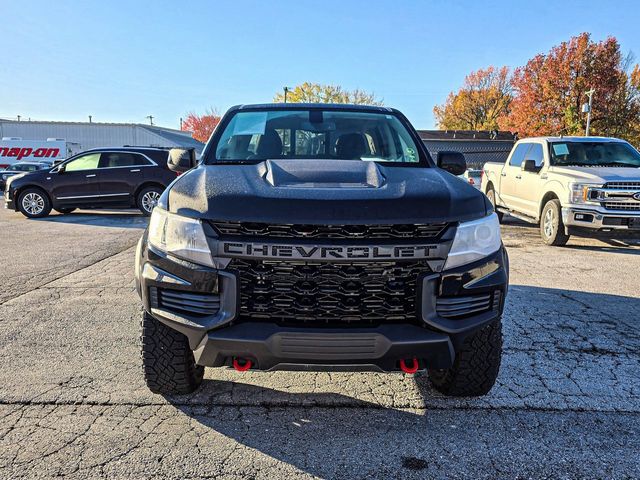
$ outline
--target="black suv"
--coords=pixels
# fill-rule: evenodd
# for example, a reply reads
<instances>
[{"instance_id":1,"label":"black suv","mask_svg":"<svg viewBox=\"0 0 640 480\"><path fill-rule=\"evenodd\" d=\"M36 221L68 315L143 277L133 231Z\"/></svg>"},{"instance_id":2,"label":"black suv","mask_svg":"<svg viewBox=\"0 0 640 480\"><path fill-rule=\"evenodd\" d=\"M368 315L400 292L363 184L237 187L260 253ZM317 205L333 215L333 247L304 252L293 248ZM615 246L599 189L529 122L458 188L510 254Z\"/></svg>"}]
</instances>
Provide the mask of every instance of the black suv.
<instances>
[{"instance_id":1,"label":"black suv","mask_svg":"<svg viewBox=\"0 0 640 480\"><path fill-rule=\"evenodd\" d=\"M203 367L233 367L237 370L365 370L412 373L426 369L435 388L448 395L479 395L489 392L498 374L502 345L501 320L508 283L508 262L493 206L482 193L455 176L467 169L460 153L440 153L435 163L405 117L395 109L346 105L272 104L234 107L227 112L205 148L201 163L195 167L193 152L175 149L170 152L169 167L185 173L163 193L136 250L136 286L144 304L141 339L144 374L149 389L161 393L187 393L195 390L203 379Z\"/></svg>"},{"instance_id":2,"label":"black suv","mask_svg":"<svg viewBox=\"0 0 640 480\"><path fill-rule=\"evenodd\" d=\"M19 211L29 218L46 217L52 208L61 213L69 213L77 208L125 208L138 207L144 215L150 215L160 196L168 184L176 178L176 173L167 168L168 149L137 147L124 147L120 148L105 148L88 150L70 158L50 168L8 178L5 190L5 207Z\"/></svg>"}]
</instances>

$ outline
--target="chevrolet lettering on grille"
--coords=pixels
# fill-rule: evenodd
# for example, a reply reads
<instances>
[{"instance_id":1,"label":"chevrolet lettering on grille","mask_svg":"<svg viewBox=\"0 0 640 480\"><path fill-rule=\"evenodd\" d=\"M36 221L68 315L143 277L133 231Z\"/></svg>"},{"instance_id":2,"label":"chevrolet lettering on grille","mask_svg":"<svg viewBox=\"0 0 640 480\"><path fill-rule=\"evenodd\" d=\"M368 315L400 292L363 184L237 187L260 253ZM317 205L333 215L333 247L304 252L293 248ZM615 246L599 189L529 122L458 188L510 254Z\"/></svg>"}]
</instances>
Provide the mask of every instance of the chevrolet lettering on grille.
<instances>
[{"instance_id":1,"label":"chevrolet lettering on grille","mask_svg":"<svg viewBox=\"0 0 640 480\"><path fill-rule=\"evenodd\" d=\"M264 243L250 243L226 241L222 241L219 248L220 256L236 258L290 259L309 260L349 260L404 259L424 259L433 258L438 246L434 245L367 246L359 245L295 245Z\"/></svg>"}]
</instances>

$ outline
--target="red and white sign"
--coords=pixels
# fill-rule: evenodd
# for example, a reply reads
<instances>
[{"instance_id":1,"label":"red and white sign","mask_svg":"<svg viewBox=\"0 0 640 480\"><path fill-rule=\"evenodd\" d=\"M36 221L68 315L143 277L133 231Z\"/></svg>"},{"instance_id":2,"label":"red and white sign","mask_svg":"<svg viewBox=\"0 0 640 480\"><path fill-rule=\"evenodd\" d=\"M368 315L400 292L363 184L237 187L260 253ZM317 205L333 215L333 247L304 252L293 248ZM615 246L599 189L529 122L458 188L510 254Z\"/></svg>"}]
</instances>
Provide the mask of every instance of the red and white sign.
<instances>
[{"instance_id":1,"label":"red and white sign","mask_svg":"<svg viewBox=\"0 0 640 480\"><path fill-rule=\"evenodd\" d=\"M63 140L40 141L36 140L26 140L2 139L0 142L0 169L19 161L36 161L44 159L54 160L59 159L61 160L67 157L67 142Z\"/></svg>"}]
</instances>

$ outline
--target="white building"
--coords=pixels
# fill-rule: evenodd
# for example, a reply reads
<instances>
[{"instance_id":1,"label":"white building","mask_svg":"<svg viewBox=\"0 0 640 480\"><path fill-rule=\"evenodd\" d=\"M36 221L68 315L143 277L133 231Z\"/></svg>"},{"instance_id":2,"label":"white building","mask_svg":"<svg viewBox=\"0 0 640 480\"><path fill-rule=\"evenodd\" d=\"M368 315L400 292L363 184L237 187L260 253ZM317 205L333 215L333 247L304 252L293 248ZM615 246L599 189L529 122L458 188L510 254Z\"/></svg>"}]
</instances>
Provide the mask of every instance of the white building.
<instances>
[{"instance_id":1,"label":"white building","mask_svg":"<svg viewBox=\"0 0 640 480\"><path fill-rule=\"evenodd\" d=\"M11 138L25 140L45 141L52 138L65 140L68 144L73 145L72 154L92 148L132 146L180 147L195 148L199 155L202 151L204 144L192 138L190 132L156 126L140 124L80 122L30 121L21 121L0 119L0 138Z\"/></svg>"}]
</instances>

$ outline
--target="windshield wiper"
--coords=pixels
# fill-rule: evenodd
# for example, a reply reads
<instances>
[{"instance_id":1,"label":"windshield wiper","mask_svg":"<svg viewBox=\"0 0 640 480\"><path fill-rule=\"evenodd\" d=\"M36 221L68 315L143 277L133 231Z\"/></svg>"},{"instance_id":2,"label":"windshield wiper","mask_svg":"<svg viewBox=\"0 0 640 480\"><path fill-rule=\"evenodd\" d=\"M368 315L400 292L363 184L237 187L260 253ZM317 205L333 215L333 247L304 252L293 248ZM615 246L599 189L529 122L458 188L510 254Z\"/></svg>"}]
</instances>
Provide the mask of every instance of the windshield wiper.
<instances>
[{"instance_id":1,"label":"windshield wiper","mask_svg":"<svg viewBox=\"0 0 640 480\"><path fill-rule=\"evenodd\" d=\"M597 166L618 166L634 168L639 168L639 166L637 165L632 164L624 162L609 162L605 163L595 165Z\"/></svg>"}]
</instances>

